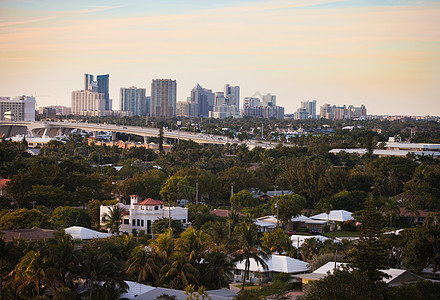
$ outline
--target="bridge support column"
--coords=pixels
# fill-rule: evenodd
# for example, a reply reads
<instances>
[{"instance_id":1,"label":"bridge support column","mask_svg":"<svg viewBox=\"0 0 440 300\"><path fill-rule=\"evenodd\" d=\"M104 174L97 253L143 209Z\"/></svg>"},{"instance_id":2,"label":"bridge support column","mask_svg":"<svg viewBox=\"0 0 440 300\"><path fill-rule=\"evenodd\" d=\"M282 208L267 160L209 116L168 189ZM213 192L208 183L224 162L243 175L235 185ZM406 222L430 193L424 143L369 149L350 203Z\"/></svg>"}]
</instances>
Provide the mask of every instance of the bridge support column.
<instances>
[{"instance_id":1,"label":"bridge support column","mask_svg":"<svg viewBox=\"0 0 440 300\"><path fill-rule=\"evenodd\" d=\"M144 141L144 144L147 144L148 142L148 137L146 136L143 137Z\"/></svg>"},{"instance_id":2,"label":"bridge support column","mask_svg":"<svg viewBox=\"0 0 440 300\"><path fill-rule=\"evenodd\" d=\"M96 138L98 137L98 132L97 131L93 131L93 137Z\"/></svg>"},{"instance_id":3,"label":"bridge support column","mask_svg":"<svg viewBox=\"0 0 440 300\"><path fill-rule=\"evenodd\" d=\"M112 134L112 141L116 141L117 135L117 133L113 131Z\"/></svg>"},{"instance_id":4,"label":"bridge support column","mask_svg":"<svg viewBox=\"0 0 440 300\"><path fill-rule=\"evenodd\" d=\"M48 129L46 126L43 133L43 136L41 137L45 138L47 134L48 130Z\"/></svg>"}]
</instances>

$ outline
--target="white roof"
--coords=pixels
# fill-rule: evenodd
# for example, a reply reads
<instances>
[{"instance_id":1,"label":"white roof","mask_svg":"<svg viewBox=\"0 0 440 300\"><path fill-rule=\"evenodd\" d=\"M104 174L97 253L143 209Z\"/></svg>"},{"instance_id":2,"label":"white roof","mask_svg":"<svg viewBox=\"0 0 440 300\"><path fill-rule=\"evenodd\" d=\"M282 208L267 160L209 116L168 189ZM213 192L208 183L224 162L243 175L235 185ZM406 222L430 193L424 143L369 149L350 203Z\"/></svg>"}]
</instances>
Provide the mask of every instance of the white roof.
<instances>
[{"instance_id":1,"label":"white roof","mask_svg":"<svg viewBox=\"0 0 440 300\"><path fill-rule=\"evenodd\" d=\"M409 271L401 269L393 269L392 268L385 270L380 270L390 276L389 278L383 278L383 281L388 284L404 273ZM312 273L315 274L325 274L329 273L332 274L334 270L335 263L333 262L328 262L328 263L319 268ZM336 268L340 269L343 265L347 265L344 263L336 262ZM413 281L417 280L415 275L413 275L415 280Z\"/></svg>"},{"instance_id":2,"label":"white roof","mask_svg":"<svg viewBox=\"0 0 440 300\"><path fill-rule=\"evenodd\" d=\"M353 220L352 213L345 210L331 210L328 216L327 213L323 213L313 216L309 217L312 219L323 220L327 220L340 222L344 222L348 220Z\"/></svg>"},{"instance_id":3,"label":"white roof","mask_svg":"<svg viewBox=\"0 0 440 300\"><path fill-rule=\"evenodd\" d=\"M320 240L322 242L324 242L326 240L331 239L324 236L318 235L307 236L299 235L291 235L291 237L290 238L294 247L301 247L304 241L308 239L313 238Z\"/></svg>"},{"instance_id":4,"label":"white roof","mask_svg":"<svg viewBox=\"0 0 440 300\"><path fill-rule=\"evenodd\" d=\"M410 153L417 155L423 156L424 155L432 155L436 157L440 156L440 152L436 151L429 151L407 150L392 150L378 149L374 149L373 152L374 155L385 156L407 156L409 152ZM351 149L333 149L328 152L334 154L338 153L343 152L341 151L351 154L356 154L363 155L367 153L367 149L363 148L355 148Z\"/></svg>"},{"instance_id":5,"label":"white roof","mask_svg":"<svg viewBox=\"0 0 440 300\"><path fill-rule=\"evenodd\" d=\"M150 286L135 282L131 281L125 281L125 282L128 286L128 288L126 292L120 295L120 298L127 299L134 299L138 297L140 295L155 289L155 287Z\"/></svg>"},{"instance_id":6,"label":"white roof","mask_svg":"<svg viewBox=\"0 0 440 300\"><path fill-rule=\"evenodd\" d=\"M260 227L275 228L276 226L277 225L271 222L259 221L258 220L254 222L254 224Z\"/></svg>"},{"instance_id":7,"label":"white roof","mask_svg":"<svg viewBox=\"0 0 440 300\"><path fill-rule=\"evenodd\" d=\"M272 254L274 255L270 255L266 262L269 270L265 270L261 264L257 264L254 259L250 259L250 271L254 272L258 271L263 272L273 272L294 273L298 273L305 272L310 270L310 265L306 262L302 261L286 256ZM241 270L245 269L245 261L241 261L236 263L236 269Z\"/></svg>"},{"instance_id":8,"label":"white roof","mask_svg":"<svg viewBox=\"0 0 440 300\"><path fill-rule=\"evenodd\" d=\"M256 221L260 221L267 222L275 223L276 225L277 221L277 218L274 216L270 216L270 215L268 216L264 216L256 219Z\"/></svg>"},{"instance_id":9,"label":"white roof","mask_svg":"<svg viewBox=\"0 0 440 300\"><path fill-rule=\"evenodd\" d=\"M298 215L300 216L297 216L291 219L291 222L305 222L311 220L311 219L303 215Z\"/></svg>"},{"instance_id":10,"label":"white roof","mask_svg":"<svg viewBox=\"0 0 440 300\"><path fill-rule=\"evenodd\" d=\"M71 226L73 227L66 228L65 231L67 234L71 235L73 239L87 240L95 238L106 238L112 236L112 234L108 233L104 233L96 231L86 228L78 226Z\"/></svg>"}]
</instances>

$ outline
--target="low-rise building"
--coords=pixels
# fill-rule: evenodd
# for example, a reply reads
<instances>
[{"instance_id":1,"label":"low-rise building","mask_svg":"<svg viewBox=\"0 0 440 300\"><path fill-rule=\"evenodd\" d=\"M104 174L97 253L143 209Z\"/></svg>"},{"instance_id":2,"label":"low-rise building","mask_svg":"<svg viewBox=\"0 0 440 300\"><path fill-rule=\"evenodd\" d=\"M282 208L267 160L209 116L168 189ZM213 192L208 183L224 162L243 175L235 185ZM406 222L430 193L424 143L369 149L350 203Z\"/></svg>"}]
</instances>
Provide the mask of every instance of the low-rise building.
<instances>
[{"instance_id":1,"label":"low-rise building","mask_svg":"<svg viewBox=\"0 0 440 300\"><path fill-rule=\"evenodd\" d=\"M144 230L147 233L151 233L151 225L157 220L161 218L172 218L181 221L184 226L186 226L188 222L188 209L180 207L167 207L162 201L149 198L142 201L138 195L130 195L130 205L126 205L118 202L118 205L125 209L122 219L122 223L120 229L121 232L131 233L134 229L138 231ZM105 225L106 221L106 215L109 213L112 206L101 206L100 209L101 225Z\"/></svg>"}]
</instances>

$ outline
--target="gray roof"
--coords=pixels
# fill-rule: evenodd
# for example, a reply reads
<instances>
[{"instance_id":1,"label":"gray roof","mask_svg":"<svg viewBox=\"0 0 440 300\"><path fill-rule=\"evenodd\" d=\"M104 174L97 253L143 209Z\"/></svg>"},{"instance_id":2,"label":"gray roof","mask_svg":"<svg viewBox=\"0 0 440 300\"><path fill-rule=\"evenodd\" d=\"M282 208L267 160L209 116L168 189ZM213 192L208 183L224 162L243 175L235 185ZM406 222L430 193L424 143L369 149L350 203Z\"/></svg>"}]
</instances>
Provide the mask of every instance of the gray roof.
<instances>
[{"instance_id":1,"label":"gray roof","mask_svg":"<svg viewBox=\"0 0 440 300\"><path fill-rule=\"evenodd\" d=\"M136 297L136 299L143 300L153 300L160 296L164 294L171 296L176 296L176 300L186 300L188 296L184 293L186 291L163 288L158 287L154 289ZM230 300L237 296L236 294L228 290L220 289L222 290L217 290L207 291L208 296L213 300ZM224 295L218 295L222 293ZM229 291L229 293L225 292Z\"/></svg>"}]
</instances>

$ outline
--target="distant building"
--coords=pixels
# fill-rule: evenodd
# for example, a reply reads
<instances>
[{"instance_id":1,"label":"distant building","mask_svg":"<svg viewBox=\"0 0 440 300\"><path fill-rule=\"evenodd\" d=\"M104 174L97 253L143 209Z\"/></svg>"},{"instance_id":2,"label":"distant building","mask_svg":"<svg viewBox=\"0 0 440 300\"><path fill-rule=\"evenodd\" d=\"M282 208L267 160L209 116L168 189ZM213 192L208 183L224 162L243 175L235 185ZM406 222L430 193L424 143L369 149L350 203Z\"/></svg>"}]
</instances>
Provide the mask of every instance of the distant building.
<instances>
[{"instance_id":1,"label":"distant building","mask_svg":"<svg viewBox=\"0 0 440 300\"><path fill-rule=\"evenodd\" d=\"M190 117L194 117L198 116L199 110L199 105L193 101L191 101L191 97L187 97L187 101L178 101L177 103L176 110L176 114L177 116Z\"/></svg>"},{"instance_id":2,"label":"distant building","mask_svg":"<svg viewBox=\"0 0 440 300\"><path fill-rule=\"evenodd\" d=\"M269 93L267 94L262 96L262 101L261 105L264 106L276 106L276 96Z\"/></svg>"},{"instance_id":3,"label":"distant building","mask_svg":"<svg viewBox=\"0 0 440 300\"><path fill-rule=\"evenodd\" d=\"M251 97L245 97L243 101L243 107L256 107L260 106L260 104L261 100L259 98Z\"/></svg>"},{"instance_id":4,"label":"distant building","mask_svg":"<svg viewBox=\"0 0 440 300\"><path fill-rule=\"evenodd\" d=\"M0 97L0 121L35 121L35 106L36 102L34 97L30 96L26 96L22 95L24 96L20 96L14 97L11 101L10 97Z\"/></svg>"},{"instance_id":5,"label":"distant building","mask_svg":"<svg viewBox=\"0 0 440 300\"><path fill-rule=\"evenodd\" d=\"M276 106L260 106L254 107L248 106L244 106L243 111L243 115L246 116L251 116L256 117L267 118L284 119L284 107Z\"/></svg>"},{"instance_id":6,"label":"distant building","mask_svg":"<svg viewBox=\"0 0 440 300\"><path fill-rule=\"evenodd\" d=\"M83 115L97 116L101 116L105 114L105 103L104 94L91 90L81 90L72 92L71 103L72 114Z\"/></svg>"},{"instance_id":7,"label":"distant building","mask_svg":"<svg viewBox=\"0 0 440 300\"><path fill-rule=\"evenodd\" d=\"M301 104L301 108L297 110L298 114L294 116L294 119L314 119L318 117L316 113L316 100L311 100L313 101L302 101Z\"/></svg>"},{"instance_id":8,"label":"distant building","mask_svg":"<svg viewBox=\"0 0 440 300\"><path fill-rule=\"evenodd\" d=\"M227 100L228 105L235 106L237 111L239 110L240 102L240 87L238 86L232 86L228 84L225 84L224 89L224 97L229 100Z\"/></svg>"},{"instance_id":9,"label":"distant building","mask_svg":"<svg viewBox=\"0 0 440 300\"><path fill-rule=\"evenodd\" d=\"M209 113L209 117L214 118L221 119L231 117L239 117L239 111L235 105L231 105L230 103L234 103L235 100L231 100L231 98L226 96L226 92L216 92L215 95L215 104L211 111ZM227 84L224 89L230 89L228 88L230 87L226 88Z\"/></svg>"},{"instance_id":10,"label":"distant building","mask_svg":"<svg viewBox=\"0 0 440 300\"><path fill-rule=\"evenodd\" d=\"M352 105L346 107L346 105L342 106L331 105L329 104L325 104L320 107L320 117L327 119L338 119L336 120L345 119L352 119L365 118L367 113L366 107L363 104L359 107L355 107Z\"/></svg>"},{"instance_id":11,"label":"distant building","mask_svg":"<svg viewBox=\"0 0 440 300\"><path fill-rule=\"evenodd\" d=\"M39 107L38 112L39 114L46 115L46 112L49 116L49 114L62 115L70 115L71 113L71 109L70 107L60 106L55 106L51 105L53 106Z\"/></svg>"},{"instance_id":12,"label":"distant building","mask_svg":"<svg viewBox=\"0 0 440 300\"><path fill-rule=\"evenodd\" d=\"M197 116L208 117L209 115L209 111L212 111L213 109L214 104L215 100L215 94L211 91L213 90L202 88L198 83L191 91L191 95L190 100L192 104L193 105L197 105L198 110L195 115L191 113L191 116Z\"/></svg>"},{"instance_id":13,"label":"distant building","mask_svg":"<svg viewBox=\"0 0 440 300\"><path fill-rule=\"evenodd\" d=\"M138 88L133 86L129 88L120 88L120 107L121 111L132 111L133 115L140 116L145 116L147 113L147 109L146 88Z\"/></svg>"},{"instance_id":14,"label":"distant building","mask_svg":"<svg viewBox=\"0 0 440 300\"><path fill-rule=\"evenodd\" d=\"M153 79L151 86L151 93L150 112L150 116L176 116L176 105L177 85L176 80L166 79Z\"/></svg>"},{"instance_id":15,"label":"distant building","mask_svg":"<svg viewBox=\"0 0 440 300\"><path fill-rule=\"evenodd\" d=\"M96 81L94 81L94 75L88 74L84 74L85 83L84 88L84 90L91 90L100 93L104 94L104 110L112 110L112 102L110 98L109 97L109 74L102 75L98 75Z\"/></svg>"},{"instance_id":16,"label":"distant building","mask_svg":"<svg viewBox=\"0 0 440 300\"><path fill-rule=\"evenodd\" d=\"M304 120L309 118L309 115L308 111L304 108L299 108L294 114L294 119L297 120Z\"/></svg>"}]
</instances>

